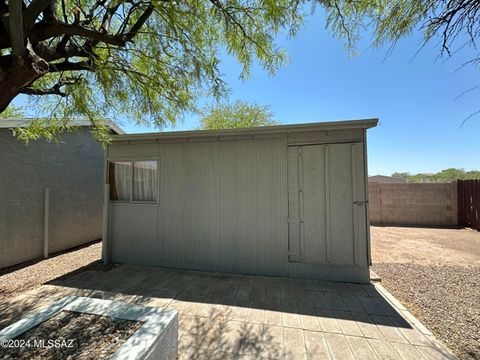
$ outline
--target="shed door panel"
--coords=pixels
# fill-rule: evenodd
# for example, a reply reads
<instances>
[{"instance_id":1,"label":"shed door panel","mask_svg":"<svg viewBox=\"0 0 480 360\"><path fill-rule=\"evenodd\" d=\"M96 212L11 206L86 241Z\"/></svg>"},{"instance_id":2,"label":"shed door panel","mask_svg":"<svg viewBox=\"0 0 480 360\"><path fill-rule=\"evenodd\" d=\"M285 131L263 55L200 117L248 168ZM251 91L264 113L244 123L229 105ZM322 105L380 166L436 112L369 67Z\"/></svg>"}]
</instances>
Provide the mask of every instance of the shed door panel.
<instances>
[{"instance_id":1,"label":"shed door panel","mask_svg":"<svg viewBox=\"0 0 480 360\"><path fill-rule=\"evenodd\" d=\"M329 235L331 247L331 262L335 264L354 264L354 246L353 205L352 180L352 167L351 144L333 144L328 146L328 154L329 160L328 175L330 183L329 192L329 204L330 214Z\"/></svg>"},{"instance_id":2,"label":"shed door panel","mask_svg":"<svg viewBox=\"0 0 480 360\"><path fill-rule=\"evenodd\" d=\"M327 249L325 221L326 217L325 188L325 147L321 145L317 146L306 146L299 148L300 152L299 157L300 165L299 170L303 170L300 176L301 186L299 194L302 200L302 205L301 213L303 233L304 250L303 261L317 263L325 263L327 260Z\"/></svg>"},{"instance_id":3,"label":"shed door panel","mask_svg":"<svg viewBox=\"0 0 480 360\"><path fill-rule=\"evenodd\" d=\"M288 152L289 202L289 261L325 264L357 264L366 265L366 238L363 157L363 146L359 143L300 146L290 147Z\"/></svg>"},{"instance_id":4,"label":"shed door panel","mask_svg":"<svg viewBox=\"0 0 480 360\"><path fill-rule=\"evenodd\" d=\"M353 164L352 163L353 185L353 192L354 204L353 217L355 233L354 234L354 245L355 265L368 266L367 243L367 231L366 212L367 200L365 182L366 175L365 173L363 145L364 144L358 143L351 144Z\"/></svg>"}]
</instances>

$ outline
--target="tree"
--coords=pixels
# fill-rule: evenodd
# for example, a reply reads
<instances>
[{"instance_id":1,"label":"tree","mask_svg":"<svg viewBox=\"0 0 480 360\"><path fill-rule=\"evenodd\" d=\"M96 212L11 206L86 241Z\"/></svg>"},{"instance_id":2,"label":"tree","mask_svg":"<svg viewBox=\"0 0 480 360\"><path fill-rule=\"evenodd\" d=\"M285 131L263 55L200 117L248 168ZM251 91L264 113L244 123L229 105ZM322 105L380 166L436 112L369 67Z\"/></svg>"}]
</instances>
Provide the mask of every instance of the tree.
<instances>
[{"instance_id":1,"label":"tree","mask_svg":"<svg viewBox=\"0 0 480 360\"><path fill-rule=\"evenodd\" d=\"M335 35L345 39L347 48L353 49L355 42L365 28L374 32L374 42L378 45L395 42L418 27L425 29L425 42L439 35L442 40L442 52L453 55L452 44L459 34L466 33L473 44L479 34L478 21L480 2L468 0L446 1L418 0L318 0L314 1L296 0L186 0L182 1L166 0L7 0L0 3L0 114L18 94L26 94L38 99L35 104L42 116L67 124L65 118L82 116L91 119L97 130L102 129L101 119L119 113L134 121L162 126L167 123L173 123L187 111L195 111L198 98L204 96L222 97L228 91L218 68L220 49L225 49L243 65L242 77L247 78L252 61L260 63L267 71L274 73L285 60L285 52L275 44L274 38L282 30L294 36L310 7L321 6L326 13L328 29ZM42 129L52 122L46 121Z\"/></svg>"},{"instance_id":2,"label":"tree","mask_svg":"<svg viewBox=\"0 0 480 360\"><path fill-rule=\"evenodd\" d=\"M347 40L347 46L352 47L362 31L366 29L373 32L373 43L378 46L387 44L394 46L397 41L403 37L410 35L416 29L422 30L424 35L424 44L439 37L440 55L453 56L456 51L469 45L474 48L480 33L480 1L476 0L437 1L433 0L403 0L353 1L329 1L327 6L328 24L335 34ZM476 57L471 62L479 63L480 58Z\"/></svg>"},{"instance_id":3,"label":"tree","mask_svg":"<svg viewBox=\"0 0 480 360\"><path fill-rule=\"evenodd\" d=\"M281 29L288 29L293 34L301 22L302 14L297 1L285 0L253 1L139 0L9 0L0 4L0 112L4 111L17 94L27 94L38 98L37 104L46 118L64 119L77 116L87 116L100 128L101 119L109 115L121 113L130 119L159 126L176 121L185 111L196 111L196 100L201 96L209 95L219 98L228 91L218 69L220 48L224 48L243 65L242 77L248 77L250 65L255 59L271 74L285 61L285 53L272 40Z\"/></svg>"},{"instance_id":4,"label":"tree","mask_svg":"<svg viewBox=\"0 0 480 360\"><path fill-rule=\"evenodd\" d=\"M19 118L23 116L23 112L22 112L21 108L14 106L9 106L1 113L0 114L0 118Z\"/></svg>"},{"instance_id":5,"label":"tree","mask_svg":"<svg viewBox=\"0 0 480 360\"><path fill-rule=\"evenodd\" d=\"M395 172L391 174L392 177L401 178L407 179L407 178L412 175L408 172Z\"/></svg>"},{"instance_id":6,"label":"tree","mask_svg":"<svg viewBox=\"0 0 480 360\"><path fill-rule=\"evenodd\" d=\"M208 107L203 111L203 115L201 119L201 129L217 129L240 128L256 127L261 126L275 125L277 122L273 120L273 115L270 106L263 106L255 104L250 104L242 101L238 101L232 104L218 104Z\"/></svg>"},{"instance_id":7,"label":"tree","mask_svg":"<svg viewBox=\"0 0 480 360\"><path fill-rule=\"evenodd\" d=\"M445 169L437 173L428 174L422 173L412 175L409 173L393 173L392 176L402 177L406 179L410 183L419 183L432 182L441 183L450 182L458 179L462 180L473 179L480 179L480 171L475 170L467 171L463 169L449 168L450 169Z\"/></svg>"}]
</instances>

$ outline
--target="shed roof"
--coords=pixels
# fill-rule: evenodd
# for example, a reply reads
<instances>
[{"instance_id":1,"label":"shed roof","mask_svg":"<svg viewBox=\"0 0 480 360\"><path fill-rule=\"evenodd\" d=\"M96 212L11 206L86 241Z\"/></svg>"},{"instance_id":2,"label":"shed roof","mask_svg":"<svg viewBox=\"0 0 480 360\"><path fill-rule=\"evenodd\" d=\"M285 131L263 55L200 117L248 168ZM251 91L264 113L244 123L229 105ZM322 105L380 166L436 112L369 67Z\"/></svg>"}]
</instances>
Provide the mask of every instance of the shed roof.
<instances>
[{"instance_id":1,"label":"shed roof","mask_svg":"<svg viewBox=\"0 0 480 360\"><path fill-rule=\"evenodd\" d=\"M292 133L318 131L327 131L347 129L363 129L375 127L379 119L373 118L371 119L351 120L345 121L323 122L283 125L265 126L257 127L233 129L205 130L179 131L160 132L117 135L113 136L113 141L127 141L165 139L195 138L202 137L236 136L249 135Z\"/></svg>"},{"instance_id":2,"label":"shed roof","mask_svg":"<svg viewBox=\"0 0 480 360\"><path fill-rule=\"evenodd\" d=\"M33 120L36 120L33 118L5 118L0 120L0 128L15 128L28 127ZM71 119L71 125L77 127L88 127L92 126L91 120L86 119ZM120 135L125 133L116 123L110 120L106 120L105 123L115 134Z\"/></svg>"}]
</instances>

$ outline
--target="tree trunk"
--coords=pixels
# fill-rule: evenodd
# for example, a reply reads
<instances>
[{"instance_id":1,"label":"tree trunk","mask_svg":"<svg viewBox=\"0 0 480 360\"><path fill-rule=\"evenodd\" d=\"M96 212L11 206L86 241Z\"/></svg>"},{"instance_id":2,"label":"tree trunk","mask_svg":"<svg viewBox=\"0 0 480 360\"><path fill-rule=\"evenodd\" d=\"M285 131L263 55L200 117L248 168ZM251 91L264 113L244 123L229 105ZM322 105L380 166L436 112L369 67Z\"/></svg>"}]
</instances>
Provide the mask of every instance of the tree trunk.
<instances>
[{"instance_id":1,"label":"tree trunk","mask_svg":"<svg viewBox=\"0 0 480 360\"><path fill-rule=\"evenodd\" d=\"M19 94L22 89L31 85L36 80L48 72L49 66L47 62L36 55L27 55L27 56L20 58L9 57L6 63L0 65L0 113L4 111L15 97Z\"/></svg>"}]
</instances>

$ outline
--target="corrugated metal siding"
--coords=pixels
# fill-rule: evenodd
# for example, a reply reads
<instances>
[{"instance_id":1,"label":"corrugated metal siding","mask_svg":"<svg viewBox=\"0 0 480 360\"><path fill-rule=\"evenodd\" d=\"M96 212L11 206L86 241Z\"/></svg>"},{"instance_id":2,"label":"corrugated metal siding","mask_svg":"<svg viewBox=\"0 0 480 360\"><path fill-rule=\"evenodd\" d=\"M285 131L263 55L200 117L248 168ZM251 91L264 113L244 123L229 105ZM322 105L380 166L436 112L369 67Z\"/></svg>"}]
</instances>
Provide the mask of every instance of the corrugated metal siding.
<instances>
[{"instance_id":1,"label":"corrugated metal siding","mask_svg":"<svg viewBox=\"0 0 480 360\"><path fill-rule=\"evenodd\" d=\"M217 144L213 142L206 143L157 145L161 148L160 187L160 205L158 219L158 239L160 243L158 265L217 271L218 261L214 253L218 245L218 216L216 216L218 201L216 167Z\"/></svg>"},{"instance_id":2,"label":"corrugated metal siding","mask_svg":"<svg viewBox=\"0 0 480 360\"><path fill-rule=\"evenodd\" d=\"M243 140L220 142L157 144L158 151L146 144L136 145L132 152L133 157L144 156L150 158L159 152L160 180L160 192L158 212L158 222L144 222L143 219L152 217L144 212L136 212L137 204L113 205L111 215L112 260L120 262L141 263L143 254L126 245L134 242L138 248L151 247L148 236L136 236L135 231L128 224L142 222L142 231L151 234L158 223L157 265L218 271L281 275L288 275L288 265L285 260L287 249L286 220L286 141L280 138L259 141ZM109 157L126 158L125 148L118 151L109 151ZM156 212L157 206L150 206L146 212Z\"/></svg>"},{"instance_id":3,"label":"corrugated metal siding","mask_svg":"<svg viewBox=\"0 0 480 360\"><path fill-rule=\"evenodd\" d=\"M160 146L156 143L149 143L145 144L114 144L108 147L108 157L111 159L133 159L141 157L146 157L159 156L161 150Z\"/></svg>"},{"instance_id":4,"label":"corrugated metal siding","mask_svg":"<svg viewBox=\"0 0 480 360\"><path fill-rule=\"evenodd\" d=\"M345 130L321 131L296 132L288 135L288 144L291 145L315 144L324 143L332 143L355 142L360 142L363 140L363 136L362 129L349 129Z\"/></svg>"},{"instance_id":5,"label":"corrugated metal siding","mask_svg":"<svg viewBox=\"0 0 480 360\"><path fill-rule=\"evenodd\" d=\"M288 269L286 261L287 247L288 242L286 230L287 215L286 170L286 144L284 139L270 139L259 141L248 140L224 142L219 143L219 211L219 270L246 273L278 275L288 275Z\"/></svg>"},{"instance_id":6,"label":"corrugated metal siding","mask_svg":"<svg viewBox=\"0 0 480 360\"><path fill-rule=\"evenodd\" d=\"M368 282L368 267L305 264L288 262L287 136L263 139L197 142L146 143L140 144L113 144L109 149L109 158L114 159L157 158L159 162L160 184L159 205L148 206L137 213L138 204L112 205L110 232L112 261L117 262L140 263L215 271L234 272L360 282ZM353 130L349 137L343 130L336 139L357 139L357 130ZM295 140L321 141L323 135L315 134L311 138L299 137ZM157 236L156 248L152 243L151 238ZM327 135L335 138L333 131Z\"/></svg>"},{"instance_id":7,"label":"corrugated metal siding","mask_svg":"<svg viewBox=\"0 0 480 360\"><path fill-rule=\"evenodd\" d=\"M118 203L110 205L110 232L109 236L111 253L110 255L114 262L134 264L157 265L158 242L157 239L157 217L158 207L154 205L139 204L131 205Z\"/></svg>"}]
</instances>

